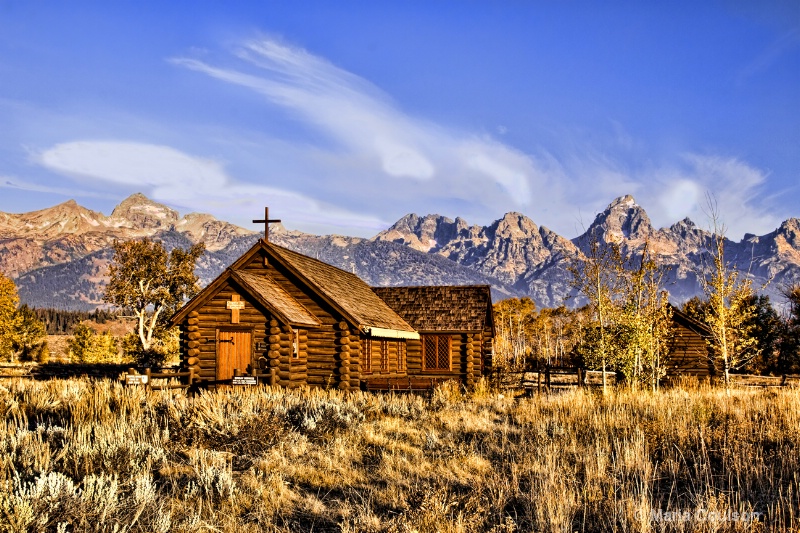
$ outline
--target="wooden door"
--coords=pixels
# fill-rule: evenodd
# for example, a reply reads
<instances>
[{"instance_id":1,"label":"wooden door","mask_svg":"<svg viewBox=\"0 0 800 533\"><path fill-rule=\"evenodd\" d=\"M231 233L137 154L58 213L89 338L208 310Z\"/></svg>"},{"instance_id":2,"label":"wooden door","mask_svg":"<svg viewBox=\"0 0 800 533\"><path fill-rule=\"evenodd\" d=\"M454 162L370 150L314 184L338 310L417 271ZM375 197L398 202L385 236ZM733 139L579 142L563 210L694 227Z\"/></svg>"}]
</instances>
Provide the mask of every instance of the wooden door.
<instances>
[{"instance_id":1,"label":"wooden door","mask_svg":"<svg viewBox=\"0 0 800 533\"><path fill-rule=\"evenodd\" d=\"M233 377L235 368L239 370L245 375L247 367L251 364L252 358L252 332L248 330L234 329L219 329L217 337L217 357L216 376L217 380L228 380Z\"/></svg>"}]
</instances>

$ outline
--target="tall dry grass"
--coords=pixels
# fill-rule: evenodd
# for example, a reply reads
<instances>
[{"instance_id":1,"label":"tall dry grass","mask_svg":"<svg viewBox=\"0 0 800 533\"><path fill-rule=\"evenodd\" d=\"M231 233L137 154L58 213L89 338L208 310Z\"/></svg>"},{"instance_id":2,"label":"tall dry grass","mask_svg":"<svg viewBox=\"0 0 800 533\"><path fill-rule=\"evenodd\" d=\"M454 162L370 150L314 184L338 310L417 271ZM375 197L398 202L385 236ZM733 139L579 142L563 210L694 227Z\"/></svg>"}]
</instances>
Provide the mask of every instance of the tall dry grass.
<instances>
[{"instance_id":1,"label":"tall dry grass","mask_svg":"<svg viewBox=\"0 0 800 533\"><path fill-rule=\"evenodd\" d=\"M438 388L430 398L312 390L226 390L189 398L179 392L151 392L106 381L70 380L41 382L19 379L0 387L0 531L418 531L468 532L479 531L787 531L800 527L800 390L734 391L730 397L716 389L685 386L654 394L621 391L605 396L582 390L527 399L504 397L482 388L467 396L451 383ZM755 521L749 513L762 513Z\"/></svg>"}]
</instances>

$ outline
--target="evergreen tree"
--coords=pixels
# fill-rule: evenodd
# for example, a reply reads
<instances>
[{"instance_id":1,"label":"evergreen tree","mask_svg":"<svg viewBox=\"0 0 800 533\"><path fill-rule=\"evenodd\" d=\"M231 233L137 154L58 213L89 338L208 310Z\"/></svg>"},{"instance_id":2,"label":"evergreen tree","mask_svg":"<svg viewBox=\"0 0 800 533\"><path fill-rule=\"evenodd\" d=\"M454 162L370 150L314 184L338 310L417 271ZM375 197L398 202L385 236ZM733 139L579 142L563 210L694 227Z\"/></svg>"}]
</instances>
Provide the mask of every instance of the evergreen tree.
<instances>
[{"instance_id":1,"label":"evergreen tree","mask_svg":"<svg viewBox=\"0 0 800 533\"><path fill-rule=\"evenodd\" d=\"M784 288L783 293L789 304L789 314L783 325L779 342L778 359L776 363L776 373L785 374L793 374L800 373L800 283Z\"/></svg>"},{"instance_id":2,"label":"evergreen tree","mask_svg":"<svg viewBox=\"0 0 800 533\"><path fill-rule=\"evenodd\" d=\"M16 330L12 340L12 348L18 360L23 361L30 361L34 360L42 362L49 358L49 352L47 348L47 342L46 331L44 323L38 319L37 314L26 305L22 305L17 311L16 324Z\"/></svg>"}]
</instances>

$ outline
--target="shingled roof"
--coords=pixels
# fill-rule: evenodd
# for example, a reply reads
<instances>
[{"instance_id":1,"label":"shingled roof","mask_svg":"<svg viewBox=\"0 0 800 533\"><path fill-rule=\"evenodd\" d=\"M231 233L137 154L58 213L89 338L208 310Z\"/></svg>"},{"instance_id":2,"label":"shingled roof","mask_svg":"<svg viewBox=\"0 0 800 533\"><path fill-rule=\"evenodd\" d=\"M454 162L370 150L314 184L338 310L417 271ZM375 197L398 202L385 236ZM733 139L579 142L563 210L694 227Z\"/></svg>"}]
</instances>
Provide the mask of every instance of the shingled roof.
<instances>
[{"instance_id":1,"label":"shingled roof","mask_svg":"<svg viewBox=\"0 0 800 533\"><path fill-rule=\"evenodd\" d=\"M295 275L312 291L318 294L347 319L371 336L386 337L419 338L417 331L394 311L359 277L318 260L265 241L262 239L236 261L170 318L171 325L177 325L193 310L202 305L217 292L225 281L231 278L266 307L276 312L294 325L319 326L319 319L288 293L276 282L265 274L261 275L253 270L243 270L259 252L265 253Z\"/></svg>"},{"instance_id":2,"label":"shingled roof","mask_svg":"<svg viewBox=\"0 0 800 533\"><path fill-rule=\"evenodd\" d=\"M293 325L302 325L312 327L319 327L320 323L312 313L296 300L268 275L259 275L245 271L232 271L232 278L246 289L266 307L275 311Z\"/></svg>"},{"instance_id":3,"label":"shingled roof","mask_svg":"<svg viewBox=\"0 0 800 533\"><path fill-rule=\"evenodd\" d=\"M274 244L261 241L262 245L278 255L285 265L307 280L311 286L324 295L331 303L353 319L359 327L376 328L409 332L415 332L414 328L396 313L389 305L376 295L366 283L357 276L318 260Z\"/></svg>"},{"instance_id":4,"label":"shingled roof","mask_svg":"<svg viewBox=\"0 0 800 533\"><path fill-rule=\"evenodd\" d=\"M490 321L488 326L494 329L490 289L488 285L470 286L427 286L405 287L373 287L372 290L412 326L419 331L481 331L487 326L486 321Z\"/></svg>"}]
</instances>

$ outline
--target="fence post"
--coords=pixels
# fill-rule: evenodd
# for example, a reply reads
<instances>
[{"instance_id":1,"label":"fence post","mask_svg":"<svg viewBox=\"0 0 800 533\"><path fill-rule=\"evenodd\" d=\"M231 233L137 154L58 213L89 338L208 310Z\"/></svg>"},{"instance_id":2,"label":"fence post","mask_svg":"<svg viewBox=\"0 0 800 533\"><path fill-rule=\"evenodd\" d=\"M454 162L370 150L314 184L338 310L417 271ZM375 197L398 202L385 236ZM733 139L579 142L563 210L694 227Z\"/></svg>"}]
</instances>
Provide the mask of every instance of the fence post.
<instances>
[{"instance_id":1,"label":"fence post","mask_svg":"<svg viewBox=\"0 0 800 533\"><path fill-rule=\"evenodd\" d=\"M190 366L189 369L188 385L191 387L193 384L195 377L195 371L194 367Z\"/></svg>"},{"instance_id":2,"label":"fence post","mask_svg":"<svg viewBox=\"0 0 800 533\"><path fill-rule=\"evenodd\" d=\"M542 376L541 367L537 367L537 395L541 394L542 382Z\"/></svg>"},{"instance_id":3,"label":"fence post","mask_svg":"<svg viewBox=\"0 0 800 533\"><path fill-rule=\"evenodd\" d=\"M546 365L546 375L545 373L546 381L546 390L548 394L551 392L551 369L550 364Z\"/></svg>"},{"instance_id":4,"label":"fence post","mask_svg":"<svg viewBox=\"0 0 800 533\"><path fill-rule=\"evenodd\" d=\"M584 387L583 374L581 367L578 367L577 370L578 381L578 385L579 389Z\"/></svg>"},{"instance_id":5,"label":"fence post","mask_svg":"<svg viewBox=\"0 0 800 533\"><path fill-rule=\"evenodd\" d=\"M152 383L151 370L148 366L146 369L145 367L145 375L147 376L147 380L146 387L152 390Z\"/></svg>"}]
</instances>

